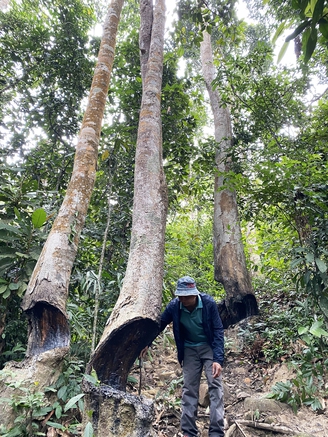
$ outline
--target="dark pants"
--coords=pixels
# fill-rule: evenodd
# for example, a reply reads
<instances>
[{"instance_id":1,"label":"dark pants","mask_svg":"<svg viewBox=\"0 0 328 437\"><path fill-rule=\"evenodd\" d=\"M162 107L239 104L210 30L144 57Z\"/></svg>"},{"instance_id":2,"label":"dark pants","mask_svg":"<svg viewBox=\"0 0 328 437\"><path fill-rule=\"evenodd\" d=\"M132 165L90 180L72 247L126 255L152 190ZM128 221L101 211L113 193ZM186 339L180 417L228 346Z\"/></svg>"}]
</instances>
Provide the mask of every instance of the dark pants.
<instances>
[{"instance_id":1,"label":"dark pants","mask_svg":"<svg viewBox=\"0 0 328 437\"><path fill-rule=\"evenodd\" d=\"M206 344L195 347L185 347L184 352L183 370L184 384L182 394L182 405L181 426L182 432L190 437L196 437L198 434L196 423L200 381L203 367L208 382L210 403L210 416L209 437L224 437L224 405L223 400L222 377L214 378L212 374L213 353L211 347Z\"/></svg>"}]
</instances>

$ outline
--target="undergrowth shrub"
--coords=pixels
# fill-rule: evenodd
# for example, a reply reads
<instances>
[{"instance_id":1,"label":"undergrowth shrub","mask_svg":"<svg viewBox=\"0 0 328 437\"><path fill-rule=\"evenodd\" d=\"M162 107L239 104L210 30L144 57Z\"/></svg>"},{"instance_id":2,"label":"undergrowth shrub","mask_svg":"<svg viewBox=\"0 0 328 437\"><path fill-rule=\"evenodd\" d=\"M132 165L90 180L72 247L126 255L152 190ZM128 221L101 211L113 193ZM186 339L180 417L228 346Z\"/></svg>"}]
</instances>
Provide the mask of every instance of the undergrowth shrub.
<instances>
[{"instance_id":1,"label":"undergrowth shrub","mask_svg":"<svg viewBox=\"0 0 328 437\"><path fill-rule=\"evenodd\" d=\"M245 338L245 346L250 349L261 340L263 358L268 364L282 360L294 371L295 377L285 382L280 382L273 386L269 397L288 403L295 411L303 405L310 406L313 410L317 411L323 408L320 398L327 396L328 392L327 370L328 366L328 333L326 329L325 320L320 310L316 310L315 303L311 297L303 296L293 290L289 292L267 294L264 299L259 300L262 306L260 319L240 333Z\"/></svg>"},{"instance_id":2,"label":"undergrowth shrub","mask_svg":"<svg viewBox=\"0 0 328 437\"><path fill-rule=\"evenodd\" d=\"M15 418L14 425L8 429L1 425L0 428L0 436L5 437L22 437L47 436L47 428L51 427L76 436L79 432L79 428L81 421L81 411L83 411L83 393L81 393L81 386L84 364L80 361L71 357L65 361L62 372L54 385L47 387L40 390L38 381L18 381L14 373L6 370L0 371L0 380L13 390L10 398L1 398L0 403L8 403L15 413Z\"/></svg>"}]
</instances>

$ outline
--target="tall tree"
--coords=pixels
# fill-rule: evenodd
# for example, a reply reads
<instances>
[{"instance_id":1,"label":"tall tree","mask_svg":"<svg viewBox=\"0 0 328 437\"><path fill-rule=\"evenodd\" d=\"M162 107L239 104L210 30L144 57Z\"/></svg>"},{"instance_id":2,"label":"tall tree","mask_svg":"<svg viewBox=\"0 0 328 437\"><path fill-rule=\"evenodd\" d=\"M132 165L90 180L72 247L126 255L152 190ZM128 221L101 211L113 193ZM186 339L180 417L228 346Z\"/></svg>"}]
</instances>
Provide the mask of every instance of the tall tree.
<instances>
[{"instance_id":1,"label":"tall tree","mask_svg":"<svg viewBox=\"0 0 328 437\"><path fill-rule=\"evenodd\" d=\"M166 186L162 162L162 138L160 102L161 92L163 61L163 44L164 6L162 2L157 1L154 17L152 19L152 7L150 2L141 2L141 26L140 51L143 56L144 50L149 53L146 58L142 56L142 61L143 94L141 106L136 153L135 169L133 215L129 258L124 281L119 298L108 321L103 335L89 364L96 370L101 381L109 381L111 385L124 389L126 382L127 373L136 356L144 344L148 344L149 338L143 339L132 322L136 320L138 329L145 330L145 337L151 337L151 330L147 325L152 319L155 324L151 323L153 329L155 329L161 304L161 295L163 271L164 237L167 205L166 192ZM136 335L135 343L131 351L131 357L126 357L127 345L132 341L129 335L125 340L121 333L115 332L119 329L125 328L132 336ZM149 41L145 50L145 39L143 35L144 30ZM122 344L116 344L116 334L121 337ZM146 326L142 328L144 322Z\"/></svg>"},{"instance_id":2,"label":"tall tree","mask_svg":"<svg viewBox=\"0 0 328 437\"><path fill-rule=\"evenodd\" d=\"M104 30L90 93L76 149L73 173L63 202L34 270L23 300L22 306L28 317L29 327L27 357L33 357L51 351L47 355L50 368L54 361L60 361L67 352L70 341L70 335L68 317L66 311L66 305L70 275L77 251L81 230L84 224L95 178L98 153L98 148L102 122L114 57L117 29L124 0L113 0L109 8L104 26ZM37 370L34 366L35 380L39 380ZM48 385L47 376L50 377L51 371L45 378L44 385ZM7 414L1 422L7 423Z\"/></svg>"},{"instance_id":3,"label":"tall tree","mask_svg":"<svg viewBox=\"0 0 328 437\"><path fill-rule=\"evenodd\" d=\"M109 385L114 391L105 386L96 389L86 385L86 390L89 394L86 409L94 411L93 420L98 436L104 435L113 436L127 434L127 425L134 430L131 435L140 436L150 435L144 414L145 410L135 408L136 400L125 395L120 398L116 390L125 391L128 373L139 353L157 335L162 296L164 253L164 241L167 207L166 183L163 170L162 153L161 93L162 87L165 5L163 0L157 0L153 14L152 1L142 0L140 4L141 17L140 38L141 65L143 89L139 123L135 162L134 195L133 212L130 251L125 277L119 297L107 323L102 337L88 365L88 371L95 370L100 381ZM123 420L127 408L132 408L128 424ZM107 418L106 424L101 418L104 414Z\"/></svg>"},{"instance_id":4,"label":"tall tree","mask_svg":"<svg viewBox=\"0 0 328 437\"><path fill-rule=\"evenodd\" d=\"M218 91L213 88L213 82L216 76L213 61L211 38L210 34L205 29L201 45L201 56L203 76L209 96L214 119L215 139L217 144L216 155L216 171L214 189L214 253L215 279L223 284L226 294L225 305L221 309L221 317L225 326L236 322L248 316L257 314L257 304L253 291L250 277L247 268L241 233L236 196L236 192L228 188L224 188L226 175L230 169L228 154L231 147L232 135L231 117L228 107L222 104Z\"/></svg>"}]
</instances>

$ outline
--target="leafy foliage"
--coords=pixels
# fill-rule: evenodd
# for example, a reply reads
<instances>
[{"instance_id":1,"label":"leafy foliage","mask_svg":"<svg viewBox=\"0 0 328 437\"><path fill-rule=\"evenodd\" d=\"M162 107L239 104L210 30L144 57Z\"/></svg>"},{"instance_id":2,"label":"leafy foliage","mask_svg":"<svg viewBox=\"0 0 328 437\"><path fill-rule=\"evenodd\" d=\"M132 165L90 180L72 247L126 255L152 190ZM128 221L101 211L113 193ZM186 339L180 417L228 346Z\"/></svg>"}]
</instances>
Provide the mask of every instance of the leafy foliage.
<instances>
[{"instance_id":1,"label":"leafy foliage","mask_svg":"<svg viewBox=\"0 0 328 437\"><path fill-rule=\"evenodd\" d=\"M328 337L328 332L322 329L323 321L316 320L309 326L303 326L299 327L298 331L306 345L301 353L293 359L292 364L296 371L296 377L284 383L280 382L276 383L272 388L272 392L267 396L287 403L291 405L295 412L303 405L309 406L315 411L322 410L323 406L318 396L325 394L325 385L326 369L328 362L327 357Z\"/></svg>"},{"instance_id":2,"label":"leafy foliage","mask_svg":"<svg viewBox=\"0 0 328 437\"><path fill-rule=\"evenodd\" d=\"M261 352L268 363L280 361L286 362L294 373L293 377L285 382L278 382L272 388L268 397L287 403L296 411L303 405L310 406L315 412L323 408L319 398L326 396L328 333L318 310L313 315L313 299L300 294L300 290L296 291L280 288L280 297L278 302L277 291L272 289L272 284L267 284L265 292L260 300L262 316L260 320L253 324L251 328L241 333L246 340L247 346L251 349L260 344ZM272 298L268 297L269 291L273 291Z\"/></svg>"},{"instance_id":3,"label":"leafy foliage","mask_svg":"<svg viewBox=\"0 0 328 437\"><path fill-rule=\"evenodd\" d=\"M46 226L49 219L45 210L41 207L36 186L25 181L24 172L16 167L7 167L3 175L8 175L8 180L4 179L0 191L0 246L1 250L0 259L0 306L1 310L2 336L0 348L4 354L1 359L1 363L10 358L22 358L22 353L17 355L19 351L23 352L25 348L14 348L15 344L26 344L26 321L22 316L19 304L21 298L26 288L36 262L40 254L43 243L46 237ZM12 177L16 172L22 174L22 178L18 181ZM13 354L9 353L13 349Z\"/></svg>"},{"instance_id":4,"label":"leafy foliage","mask_svg":"<svg viewBox=\"0 0 328 437\"><path fill-rule=\"evenodd\" d=\"M54 386L47 387L43 390L38 389L39 383L36 381L15 381L15 374L9 371L0 371L0 381L10 388L14 389L13 394L10 398L1 399L1 402L9 404L17 414L14 425L9 429L0 426L0 435L4 437L46 435L47 426L75 435L79 434L77 427L81 420L81 413L83 410L83 393L81 393L81 386L84 364L70 356L70 360L66 362L62 372Z\"/></svg>"},{"instance_id":5,"label":"leafy foliage","mask_svg":"<svg viewBox=\"0 0 328 437\"><path fill-rule=\"evenodd\" d=\"M60 146L68 147L68 141L76 132L78 127L80 102L90 84L92 63L86 56L87 31L92 23L93 17L92 9L78 0L69 3L60 1L55 2L31 0L26 0L22 2L13 2L7 12L1 12L0 52L2 60L0 75L3 79L1 92L2 100L1 115L3 131L6 141L6 155L16 153L20 156L24 156L26 147L31 147L33 143L44 140L44 135L36 128L42 128L46 134L48 143L56 149Z\"/></svg>"},{"instance_id":6,"label":"leafy foliage","mask_svg":"<svg viewBox=\"0 0 328 437\"><path fill-rule=\"evenodd\" d=\"M196 206L191 214L193 202L192 204L185 208L184 212L171 217L167 224L166 239L165 273L164 280L164 303L168 303L174 295L177 279L182 276L189 275L195 278L197 282L197 286L201 292L208 293L214 297L219 298L223 296L223 289L214 280L213 250L212 231L212 223L210 215Z\"/></svg>"}]
</instances>

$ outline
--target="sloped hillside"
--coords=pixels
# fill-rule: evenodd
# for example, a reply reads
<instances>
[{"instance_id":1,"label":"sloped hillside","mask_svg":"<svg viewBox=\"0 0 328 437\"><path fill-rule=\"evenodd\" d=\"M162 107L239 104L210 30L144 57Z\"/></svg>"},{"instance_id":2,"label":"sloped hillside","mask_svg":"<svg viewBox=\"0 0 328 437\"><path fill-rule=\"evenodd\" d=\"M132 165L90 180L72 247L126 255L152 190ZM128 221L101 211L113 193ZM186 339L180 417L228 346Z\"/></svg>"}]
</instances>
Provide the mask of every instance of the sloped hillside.
<instances>
[{"instance_id":1,"label":"sloped hillside","mask_svg":"<svg viewBox=\"0 0 328 437\"><path fill-rule=\"evenodd\" d=\"M252 347L245 346L239 327L229 328L225 333L226 341L226 359L223 376L225 397L226 423L226 437L273 436L328 437L328 418L325 410L318 413L307 407L302 407L296 415L290 406L265 397L276 382L285 381L293 377L288 367L283 361L273 364L266 363L261 357L261 342L254 341ZM182 384L182 372L176 358L176 353L171 331L168 329L156 340L142 366L136 365L132 372L129 390L137 394L140 389L142 395L154 399L155 411L154 427L159 437L178 437L182 436L179 430L181 388ZM201 386L198 424L201 437L208 436L208 424L209 414L205 378ZM327 401L322 399L323 404Z\"/></svg>"}]
</instances>

